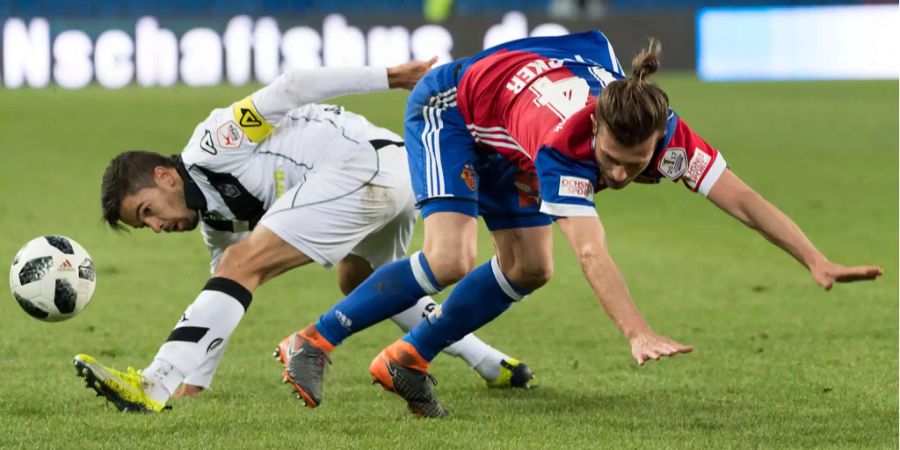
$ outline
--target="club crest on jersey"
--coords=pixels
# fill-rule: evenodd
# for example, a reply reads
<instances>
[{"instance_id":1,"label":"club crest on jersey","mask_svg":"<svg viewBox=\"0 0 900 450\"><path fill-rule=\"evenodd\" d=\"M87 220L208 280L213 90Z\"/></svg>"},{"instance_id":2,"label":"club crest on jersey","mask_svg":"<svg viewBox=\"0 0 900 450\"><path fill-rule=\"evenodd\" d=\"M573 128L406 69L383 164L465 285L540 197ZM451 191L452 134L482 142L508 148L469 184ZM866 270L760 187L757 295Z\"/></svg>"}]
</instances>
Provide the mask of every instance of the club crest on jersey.
<instances>
[{"instance_id":1,"label":"club crest on jersey","mask_svg":"<svg viewBox=\"0 0 900 450\"><path fill-rule=\"evenodd\" d=\"M237 186L230 184L223 184L218 187L219 192L223 195L230 198L238 198L241 194L240 190Z\"/></svg>"},{"instance_id":2,"label":"club crest on jersey","mask_svg":"<svg viewBox=\"0 0 900 450\"><path fill-rule=\"evenodd\" d=\"M220 147L225 148L237 148L242 144L244 135L238 126L234 121L229 121L217 128L217 141Z\"/></svg>"},{"instance_id":3,"label":"club crest on jersey","mask_svg":"<svg viewBox=\"0 0 900 450\"><path fill-rule=\"evenodd\" d=\"M473 192L477 190L478 186L478 176L476 172L471 164L465 164L462 171L460 176L464 181L467 187Z\"/></svg>"},{"instance_id":4,"label":"club crest on jersey","mask_svg":"<svg viewBox=\"0 0 900 450\"><path fill-rule=\"evenodd\" d=\"M687 171L686 152L684 148L673 147L666 149L659 161L657 169L658 168L659 173L668 178L674 180L681 176Z\"/></svg>"},{"instance_id":5,"label":"club crest on jersey","mask_svg":"<svg viewBox=\"0 0 900 450\"><path fill-rule=\"evenodd\" d=\"M588 200L592 200L594 192L593 186L589 180L584 178L568 176L561 176L559 186L559 195L567 197L575 197Z\"/></svg>"}]
</instances>

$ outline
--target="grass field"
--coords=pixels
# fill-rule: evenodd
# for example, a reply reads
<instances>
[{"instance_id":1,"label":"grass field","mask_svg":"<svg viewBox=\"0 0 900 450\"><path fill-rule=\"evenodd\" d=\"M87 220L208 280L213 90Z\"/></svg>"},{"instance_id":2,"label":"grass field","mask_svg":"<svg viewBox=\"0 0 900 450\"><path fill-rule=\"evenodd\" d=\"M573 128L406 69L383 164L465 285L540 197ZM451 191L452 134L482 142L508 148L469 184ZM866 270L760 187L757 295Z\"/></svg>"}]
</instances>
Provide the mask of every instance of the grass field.
<instances>
[{"instance_id":1,"label":"grass field","mask_svg":"<svg viewBox=\"0 0 900 450\"><path fill-rule=\"evenodd\" d=\"M896 82L854 82L702 84L687 75L660 78L676 110L725 155L733 171L794 218L827 256L838 262L880 264L887 274L875 283L837 286L831 293L818 289L800 265L695 194L671 183L600 194L597 204L614 254L643 313L657 331L697 347L693 354L638 367L631 361L627 344L598 305L563 239L556 237L556 275L550 284L478 333L483 339L528 362L537 374L535 389L514 392L490 390L459 360L439 357L433 366L439 396L455 417L446 421L415 421L399 401L370 385L366 369L375 353L400 334L392 324L381 324L353 338L334 353L323 406L316 410L304 409L280 381L280 370L269 354L283 336L314 319L340 297L334 272L307 266L262 287L234 337L211 391L199 398L175 402L174 409L159 416L122 415L86 390L70 364L73 354L87 352L116 367L145 367L206 279L208 263L199 235L113 234L99 220L99 180L107 161L122 149L143 148L176 154L208 110L245 96L249 88L0 91L0 258L10 262L17 248L36 235L55 233L74 237L91 252L98 270L98 286L91 305L79 316L61 324L40 323L24 314L9 295L0 304L0 447L59 448L747 448L898 448L898 86ZM398 92L345 99L341 102L379 124L400 130L404 95ZM480 260L488 259L491 244L482 233Z\"/></svg>"}]
</instances>

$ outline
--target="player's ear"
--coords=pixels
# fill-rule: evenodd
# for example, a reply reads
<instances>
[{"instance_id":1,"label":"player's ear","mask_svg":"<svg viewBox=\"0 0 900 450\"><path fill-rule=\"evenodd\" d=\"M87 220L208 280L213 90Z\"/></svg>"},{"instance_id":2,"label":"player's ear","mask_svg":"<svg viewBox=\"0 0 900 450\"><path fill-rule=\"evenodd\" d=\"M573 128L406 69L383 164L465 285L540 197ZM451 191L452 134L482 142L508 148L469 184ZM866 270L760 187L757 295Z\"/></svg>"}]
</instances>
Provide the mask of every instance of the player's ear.
<instances>
[{"instance_id":1,"label":"player's ear","mask_svg":"<svg viewBox=\"0 0 900 450\"><path fill-rule=\"evenodd\" d=\"M592 134L596 136L599 130L598 122L597 121L594 113L590 114L590 118L592 126Z\"/></svg>"},{"instance_id":2,"label":"player's ear","mask_svg":"<svg viewBox=\"0 0 900 450\"><path fill-rule=\"evenodd\" d=\"M172 168L161 166L156 166L154 169L154 180L158 186L175 187L176 181L174 174L175 170Z\"/></svg>"}]
</instances>

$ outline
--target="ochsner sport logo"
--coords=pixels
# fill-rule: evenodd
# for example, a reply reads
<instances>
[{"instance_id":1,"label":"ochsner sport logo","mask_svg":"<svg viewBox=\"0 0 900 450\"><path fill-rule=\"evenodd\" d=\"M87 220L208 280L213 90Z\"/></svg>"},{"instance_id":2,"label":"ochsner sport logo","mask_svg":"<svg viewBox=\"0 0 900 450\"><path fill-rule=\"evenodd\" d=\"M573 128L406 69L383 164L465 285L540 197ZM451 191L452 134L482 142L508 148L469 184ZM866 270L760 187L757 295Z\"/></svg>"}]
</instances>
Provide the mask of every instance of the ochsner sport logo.
<instances>
[{"instance_id":1,"label":"ochsner sport logo","mask_svg":"<svg viewBox=\"0 0 900 450\"><path fill-rule=\"evenodd\" d=\"M588 179L569 176L560 176L559 195L562 196L582 198L587 200L591 200L594 193L593 186Z\"/></svg>"}]
</instances>

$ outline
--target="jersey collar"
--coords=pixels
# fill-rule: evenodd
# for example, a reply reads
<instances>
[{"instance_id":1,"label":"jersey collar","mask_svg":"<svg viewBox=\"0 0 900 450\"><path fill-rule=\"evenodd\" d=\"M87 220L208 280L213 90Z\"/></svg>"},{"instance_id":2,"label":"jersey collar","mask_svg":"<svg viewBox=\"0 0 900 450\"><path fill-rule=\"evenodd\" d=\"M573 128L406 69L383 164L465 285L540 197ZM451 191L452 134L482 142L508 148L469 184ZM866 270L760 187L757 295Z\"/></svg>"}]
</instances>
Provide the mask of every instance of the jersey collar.
<instances>
[{"instance_id":1,"label":"jersey collar","mask_svg":"<svg viewBox=\"0 0 900 450\"><path fill-rule=\"evenodd\" d=\"M202 192L188 172L180 155L172 155L175 162L176 168L184 183L184 193L186 205L189 209L204 212L207 207L207 203L205 197Z\"/></svg>"}]
</instances>

